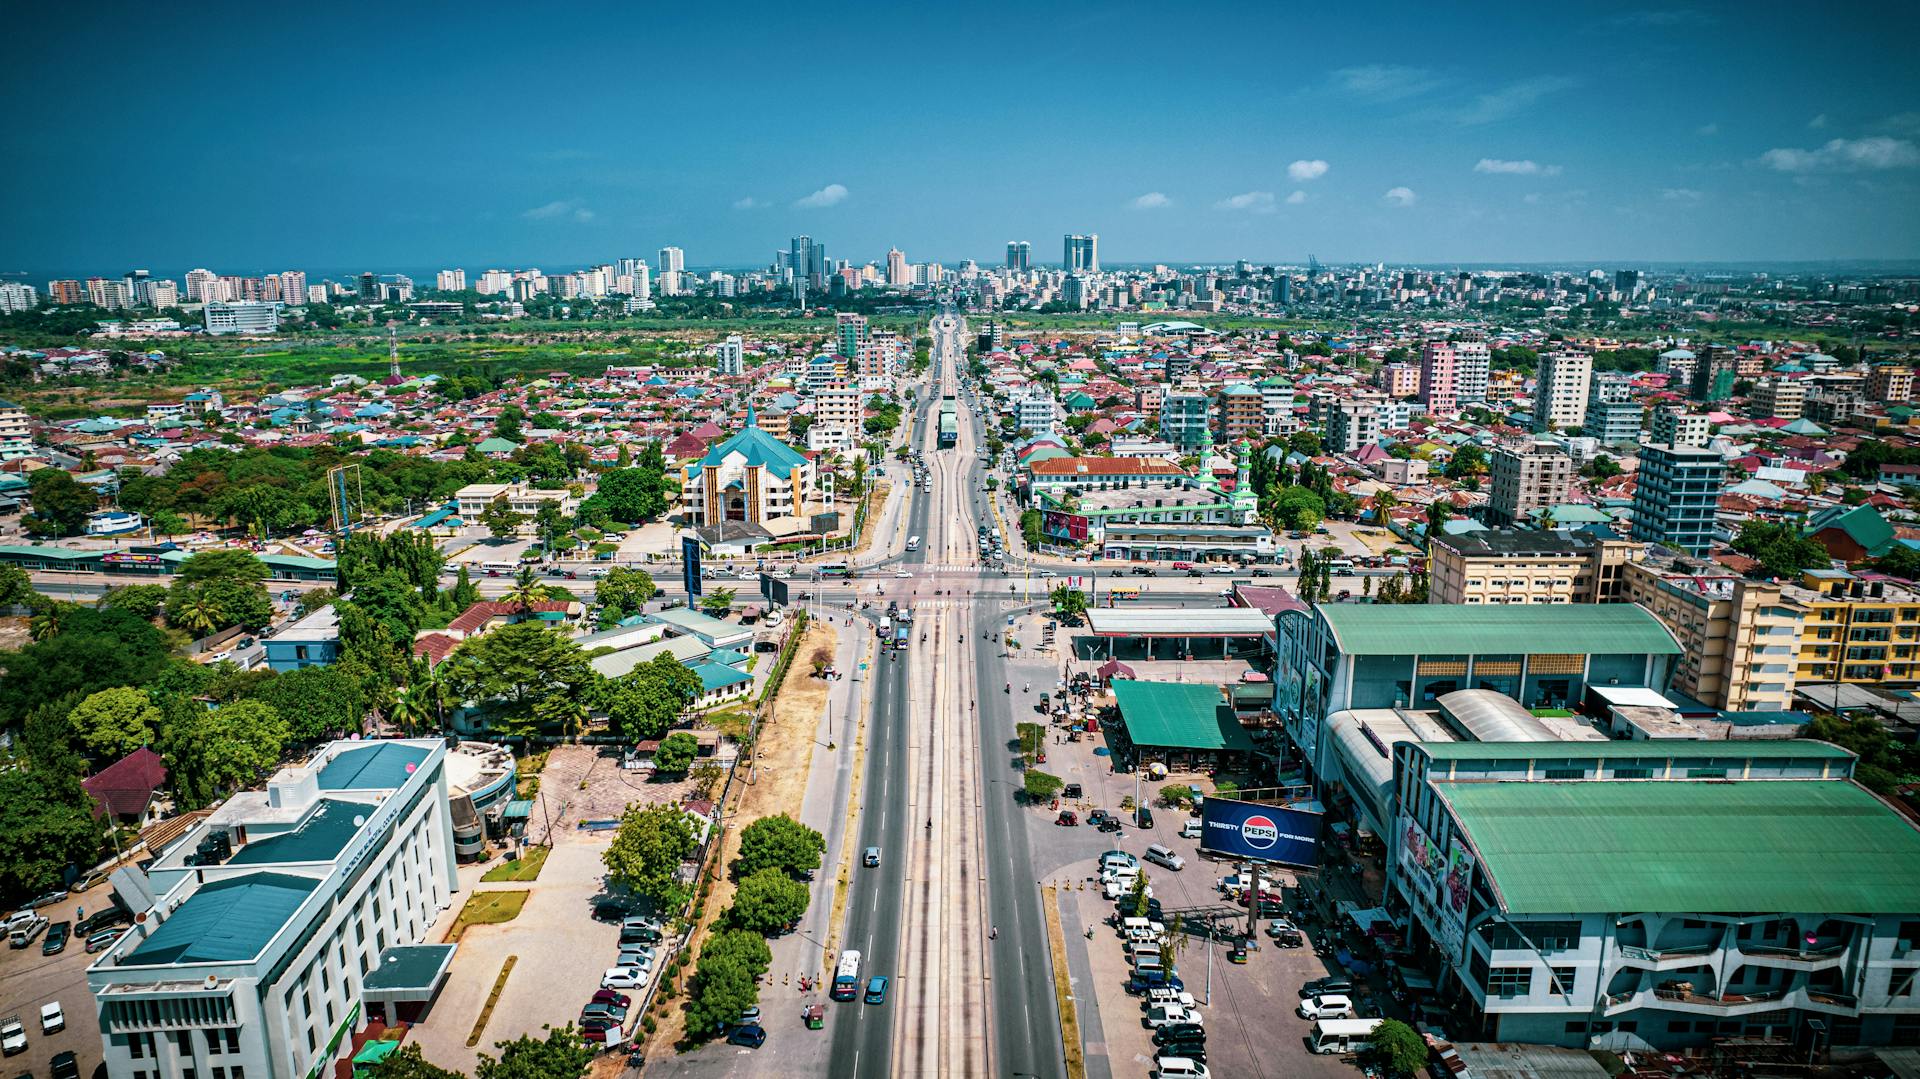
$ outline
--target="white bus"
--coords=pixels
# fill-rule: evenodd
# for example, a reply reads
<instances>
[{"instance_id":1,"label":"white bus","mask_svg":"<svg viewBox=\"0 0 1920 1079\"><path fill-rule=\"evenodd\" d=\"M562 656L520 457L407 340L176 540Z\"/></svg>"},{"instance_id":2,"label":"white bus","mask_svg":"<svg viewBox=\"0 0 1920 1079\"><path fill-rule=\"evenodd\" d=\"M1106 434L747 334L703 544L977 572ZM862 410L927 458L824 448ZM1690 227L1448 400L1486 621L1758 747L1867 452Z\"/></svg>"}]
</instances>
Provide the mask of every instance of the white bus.
<instances>
[{"instance_id":1,"label":"white bus","mask_svg":"<svg viewBox=\"0 0 1920 1079\"><path fill-rule=\"evenodd\" d=\"M859 992L859 971L861 956L857 950L850 949L842 952L835 972L830 995L832 999L839 1001L851 1001Z\"/></svg>"},{"instance_id":2,"label":"white bus","mask_svg":"<svg viewBox=\"0 0 1920 1079\"><path fill-rule=\"evenodd\" d=\"M1311 1044L1314 1052L1321 1054L1342 1054L1366 1052L1371 1046L1371 1037L1382 1021L1380 1018L1356 1018L1352 1019L1329 1019L1316 1021L1313 1028Z\"/></svg>"},{"instance_id":3,"label":"white bus","mask_svg":"<svg viewBox=\"0 0 1920 1079\"><path fill-rule=\"evenodd\" d=\"M480 568L489 576L504 576L516 574L518 567L518 562L488 561L480 564Z\"/></svg>"}]
</instances>

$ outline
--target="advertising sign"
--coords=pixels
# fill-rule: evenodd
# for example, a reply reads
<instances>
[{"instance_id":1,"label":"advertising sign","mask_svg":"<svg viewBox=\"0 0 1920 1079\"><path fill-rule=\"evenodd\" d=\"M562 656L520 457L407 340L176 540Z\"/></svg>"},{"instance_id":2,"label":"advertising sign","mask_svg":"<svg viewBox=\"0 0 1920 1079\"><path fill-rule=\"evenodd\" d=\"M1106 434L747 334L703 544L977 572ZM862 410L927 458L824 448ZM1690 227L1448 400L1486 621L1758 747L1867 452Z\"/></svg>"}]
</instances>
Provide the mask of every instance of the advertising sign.
<instances>
[{"instance_id":1,"label":"advertising sign","mask_svg":"<svg viewBox=\"0 0 1920 1079\"><path fill-rule=\"evenodd\" d=\"M1322 814L1307 811L1209 796L1203 803L1200 847L1203 852L1230 858L1308 867L1317 865Z\"/></svg>"},{"instance_id":2,"label":"advertising sign","mask_svg":"<svg viewBox=\"0 0 1920 1079\"><path fill-rule=\"evenodd\" d=\"M760 594L771 603L785 606L789 604L788 582L766 573L760 573Z\"/></svg>"},{"instance_id":3,"label":"advertising sign","mask_svg":"<svg viewBox=\"0 0 1920 1079\"><path fill-rule=\"evenodd\" d=\"M682 540L683 572L683 584L691 602L701 596L701 542L697 536L683 535Z\"/></svg>"},{"instance_id":4,"label":"advertising sign","mask_svg":"<svg viewBox=\"0 0 1920 1079\"><path fill-rule=\"evenodd\" d=\"M1463 956L1469 896L1474 865L1473 854L1462 846L1456 836L1450 843L1445 872L1440 882L1436 906L1440 942L1456 960Z\"/></svg>"},{"instance_id":5,"label":"advertising sign","mask_svg":"<svg viewBox=\"0 0 1920 1079\"><path fill-rule=\"evenodd\" d=\"M1432 841L1424 829L1407 816L1401 816L1402 826L1399 847L1399 862L1403 880L1408 891L1431 907L1436 905L1445 854Z\"/></svg>"},{"instance_id":6,"label":"advertising sign","mask_svg":"<svg viewBox=\"0 0 1920 1079\"><path fill-rule=\"evenodd\" d=\"M1051 538L1076 542L1084 542L1089 536L1089 518L1084 515L1055 510L1047 510L1042 513L1041 532Z\"/></svg>"}]
</instances>

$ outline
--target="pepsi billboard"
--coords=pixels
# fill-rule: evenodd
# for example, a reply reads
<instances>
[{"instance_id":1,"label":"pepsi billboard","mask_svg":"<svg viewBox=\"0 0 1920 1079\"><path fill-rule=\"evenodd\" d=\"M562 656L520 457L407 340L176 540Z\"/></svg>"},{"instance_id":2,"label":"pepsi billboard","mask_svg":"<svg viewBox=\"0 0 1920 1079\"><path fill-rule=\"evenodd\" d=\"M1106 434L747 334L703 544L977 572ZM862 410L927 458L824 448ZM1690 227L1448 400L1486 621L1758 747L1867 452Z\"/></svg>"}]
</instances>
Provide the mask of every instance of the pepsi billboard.
<instances>
[{"instance_id":1,"label":"pepsi billboard","mask_svg":"<svg viewBox=\"0 0 1920 1079\"><path fill-rule=\"evenodd\" d=\"M1323 814L1236 800L1207 797L1202 804L1201 852L1228 858L1310 867L1318 865L1318 848Z\"/></svg>"}]
</instances>

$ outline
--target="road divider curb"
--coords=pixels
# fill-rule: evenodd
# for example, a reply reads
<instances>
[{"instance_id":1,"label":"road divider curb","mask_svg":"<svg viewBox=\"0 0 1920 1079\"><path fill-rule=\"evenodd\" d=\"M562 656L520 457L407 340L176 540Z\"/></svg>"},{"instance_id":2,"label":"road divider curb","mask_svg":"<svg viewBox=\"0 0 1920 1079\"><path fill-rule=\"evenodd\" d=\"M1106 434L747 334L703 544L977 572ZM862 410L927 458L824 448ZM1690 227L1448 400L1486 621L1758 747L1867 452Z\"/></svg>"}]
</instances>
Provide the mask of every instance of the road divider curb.
<instances>
[{"instance_id":1,"label":"road divider curb","mask_svg":"<svg viewBox=\"0 0 1920 1079\"><path fill-rule=\"evenodd\" d=\"M1066 1079L1085 1079L1086 1069L1066 952L1066 945L1058 903L1058 895L1055 886L1047 885L1042 888L1043 904L1054 984L1060 1020Z\"/></svg>"}]
</instances>

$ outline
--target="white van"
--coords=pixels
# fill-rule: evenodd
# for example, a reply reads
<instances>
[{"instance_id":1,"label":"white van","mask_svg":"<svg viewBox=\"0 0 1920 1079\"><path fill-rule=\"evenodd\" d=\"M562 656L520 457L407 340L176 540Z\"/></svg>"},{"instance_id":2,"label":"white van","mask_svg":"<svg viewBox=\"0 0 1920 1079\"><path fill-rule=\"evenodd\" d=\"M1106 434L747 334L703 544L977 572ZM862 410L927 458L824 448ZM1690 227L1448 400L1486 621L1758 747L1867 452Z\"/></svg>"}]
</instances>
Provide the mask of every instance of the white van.
<instances>
[{"instance_id":1,"label":"white van","mask_svg":"<svg viewBox=\"0 0 1920 1079\"><path fill-rule=\"evenodd\" d=\"M1371 1037L1382 1021L1378 1018L1366 1019L1329 1019L1316 1022L1311 1035L1311 1045L1314 1052L1320 1054L1366 1053L1371 1047Z\"/></svg>"},{"instance_id":2,"label":"white van","mask_svg":"<svg viewBox=\"0 0 1920 1079\"><path fill-rule=\"evenodd\" d=\"M1184 859L1170 849L1160 844L1152 844L1147 847L1143 854L1143 858L1170 870L1179 871L1184 868Z\"/></svg>"},{"instance_id":3,"label":"white van","mask_svg":"<svg viewBox=\"0 0 1920 1079\"><path fill-rule=\"evenodd\" d=\"M917 551L920 547L921 541L921 537L916 535L909 538L906 546L906 550L911 551Z\"/></svg>"},{"instance_id":4,"label":"white van","mask_svg":"<svg viewBox=\"0 0 1920 1079\"><path fill-rule=\"evenodd\" d=\"M1157 941L1130 941L1127 946L1127 955L1130 960L1136 962L1150 958L1156 962L1161 961L1162 955L1160 946Z\"/></svg>"},{"instance_id":5,"label":"white van","mask_svg":"<svg viewBox=\"0 0 1920 1079\"><path fill-rule=\"evenodd\" d=\"M1158 1079L1210 1079L1210 1073L1206 1065L1184 1057L1174 1057L1162 1056L1156 1058L1156 1069L1153 1075Z\"/></svg>"}]
</instances>

